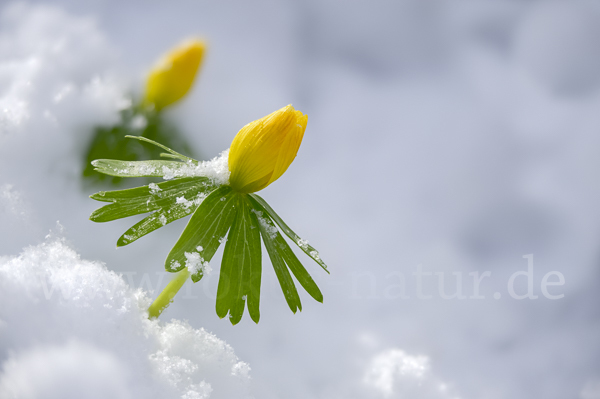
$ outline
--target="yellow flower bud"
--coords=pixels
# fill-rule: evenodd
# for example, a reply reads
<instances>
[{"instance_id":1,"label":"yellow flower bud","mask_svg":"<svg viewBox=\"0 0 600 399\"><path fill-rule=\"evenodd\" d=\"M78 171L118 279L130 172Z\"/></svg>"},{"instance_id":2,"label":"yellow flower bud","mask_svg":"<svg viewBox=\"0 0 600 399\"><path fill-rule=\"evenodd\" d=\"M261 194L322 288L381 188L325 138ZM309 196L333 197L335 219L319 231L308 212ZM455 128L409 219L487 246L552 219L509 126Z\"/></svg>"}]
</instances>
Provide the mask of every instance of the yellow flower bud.
<instances>
[{"instance_id":1,"label":"yellow flower bud","mask_svg":"<svg viewBox=\"0 0 600 399\"><path fill-rule=\"evenodd\" d=\"M191 87L205 51L206 43L200 40L189 40L176 47L162 58L151 71L147 80L144 104L149 105L153 104L155 109L159 110L172 104L184 97Z\"/></svg>"},{"instance_id":2,"label":"yellow flower bud","mask_svg":"<svg viewBox=\"0 0 600 399\"><path fill-rule=\"evenodd\" d=\"M230 176L230 184L233 189L242 193L251 193L261 190L279 178L287 169L294 159L300 146L307 123L307 117L289 105L258 120L252 122L243 127L238 133L231 144L228 161Z\"/></svg>"}]
</instances>

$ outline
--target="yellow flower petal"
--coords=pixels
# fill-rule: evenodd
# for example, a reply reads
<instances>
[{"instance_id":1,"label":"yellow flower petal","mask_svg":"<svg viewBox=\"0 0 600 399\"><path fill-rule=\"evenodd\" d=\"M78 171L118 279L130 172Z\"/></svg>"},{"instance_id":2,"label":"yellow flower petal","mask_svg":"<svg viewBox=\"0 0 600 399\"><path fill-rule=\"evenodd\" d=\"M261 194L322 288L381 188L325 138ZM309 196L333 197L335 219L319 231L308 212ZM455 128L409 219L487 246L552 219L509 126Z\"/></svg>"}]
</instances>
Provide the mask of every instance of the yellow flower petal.
<instances>
[{"instance_id":1,"label":"yellow flower petal","mask_svg":"<svg viewBox=\"0 0 600 399\"><path fill-rule=\"evenodd\" d=\"M289 105L260 119L250 123L242 128L233 140L229 154L230 183L232 188L238 192L249 193L261 190L279 178L287 169L294 159L300 146L307 123L307 117Z\"/></svg>"},{"instance_id":2,"label":"yellow flower petal","mask_svg":"<svg viewBox=\"0 0 600 399\"><path fill-rule=\"evenodd\" d=\"M196 74L202 60L206 45L204 41L195 39L189 40L176 47L162 58L151 71L147 80L144 100L144 104L149 105L153 105L156 110L160 110L176 102L185 96L193 84Z\"/></svg>"}]
</instances>

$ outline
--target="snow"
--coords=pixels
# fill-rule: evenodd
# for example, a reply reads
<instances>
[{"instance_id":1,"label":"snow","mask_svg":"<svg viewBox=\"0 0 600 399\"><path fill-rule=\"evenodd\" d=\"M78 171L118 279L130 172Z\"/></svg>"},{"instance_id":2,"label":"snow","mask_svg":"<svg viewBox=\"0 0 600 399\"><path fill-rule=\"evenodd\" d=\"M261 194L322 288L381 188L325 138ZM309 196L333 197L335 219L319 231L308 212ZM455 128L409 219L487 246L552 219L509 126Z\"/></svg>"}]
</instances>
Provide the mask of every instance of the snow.
<instances>
[{"instance_id":1,"label":"snow","mask_svg":"<svg viewBox=\"0 0 600 399\"><path fill-rule=\"evenodd\" d=\"M162 213L159 217L159 220L163 226L167 224L168 221L165 215L163 214Z\"/></svg>"},{"instance_id":2,"label":"snow","mask_svg":"<svg viewBox=\"0 0 600 399\"><path fill-rule=\"evenodd\" d=\"M166 180L185 177L208 177L213 185L229 185L229 180L230 172L228 168L228 156L229 150L227 149L218 156L208 161L203 161L196 163L192 161L181 162L158 168L147 163L141 162L128 162L124 163L125 167L120 169L113 170L122 174L135 175L158 175L162 177ZM95 160L91 163L96 165Z\"/></svg>"},{"instance_id":3,"label":"snow","mask_svg":"<svg viewBox=\"0 0 600 399\"><path fill-rule=\"evenodd\" d=\"M208 161L202 161L197 164L189 163L185 163L176 169L172 169L165 166L162 169L162 177L167 180L184 177L208 177L215 185L228 185L230 173L228 166L228 159L229 149L228 149L220 153L220 155Z\"/></svg>"},{"instance_id":4,"label":"snow","mask_svg":"<svg viewBox=\"0 0 600 399\"><path fill-rule=\"evenodd\" d=\"M262 228L265 230L271 239L275 239L278 233L278 229L273 224L268 222L263 215L263 211L257 211L253 209L252 211L257 217L257 219Z\"/></svg>"},{"instance_id":5,"label":"snow","mask_svg":"<svg viewBox=\"0 0 600 399\"><path fill-rule=\"evenodd\" d=\"M146 292L129 288L123 279L100 263L83 260L63 239L49 238L45 243L27 248L17 257L5 257L0 262L0 397L5 398L172 398L216 398L249 397L249 366L238 359L229 345L203 329L193 329L188 323L176 320L169 322L148 321L146 310L150 302Z\"/></svg>"},{"instance_id":6,"label":"snow","mask_svg":"<svg viewBox=\"0 0 600 399\"><path fill-rule=\"evenodd\" d=\"M198 252L185 252L184 254L186 258L185 266L191 274L195 274L200 271L205 275L209 274L212 270L209 264L209 262L205 261L199 253L201 250Z\"/></svg>"},{"instance_id":7,"label":"snow","mask_svg":"<svg viewBox=\"0 0 600 399\"><path fill-rule=\"evenodd\" d=\"M23 3L16 3L4 8L1 21L0 42L0 79L3 89L0 93L0 135L15 134L37 124L38 129L59 128L65 130L83 124L116 121L116 111L125 99L119 84L106 68L115 58L115 54L90 18L74 19L59 9L51 7L32 8ZM85 144L76 137L70 138L80 145ZM41 121L37 122L37 115L42 115Z\"/></svg>"},{"instance_id":8,"label":"snow","mask_svg":"<svg viewBox=\"0 0 600 399\"><path fill-rule=\"evenodd\" d=\"M180 268L181 266L181 265L178 261L174 260L173 260L170 265L171 266L171 270L175 270Z\"/></svg>"},{"instance_id":9,"label":"snow","mask_svg":"<svg viewBox=\"0 0 600 399\"><path fill-rule=\"evenodd\" d=\"M409 398L438 399L459 399L446 384L438 380L431 371L429 360L426 356L412 356L397 348L383 350L371 359L364 377L364 383L385 398Z\"/></svg>"},{"instance_id":10,"label":"snow","mask_svg":"<svg viewBox=\"0 0 600 399\"><path fill-rule=\"evenodd\" d=\"M163 190L155 183L151 183L147 186L149 186L150 193L153 195L160 195L159 192Z\"/></svg>"},{"instance_id":11,"label":"snow","mask_svg":"<svg viewBox=\"0 0 600 399\"><path fill-rule=\"evenodd\" d=\"M187 200L184 196L178 197L176 199L176 204L178 204L182 205L185 209L189 211L192 206L199 206L202 202L207 196L207 194L205 193L198 193L198 195L192 200Z\"/></svg>"},{"instance_id":12,"label":"snow","mask_svg":"<svg viewBox=\"0 0 600 399\"><path fill-rule=\"evenodd\" d=\"M37 0L0 6L0 254L3 265L31 245L36 248L59 219L82 258L103 261L109 269L124 275L133 292L140 286L156 294L172 275L164 271L164 261L187 221L173 222L131 245L115 250L115 240L139 218L94 225L87 217L99 206L87 196L106 187L87 187L79 178L82 154L95 126L115 124L130 95L139 99L145 73L163 53L186 37L200 35L210 44L199 78L189 96L163 114L188 139L200 160L209 159L227 148L240 127L292 102L310 118L299 154L283 177L260 193L294 231L309 239L327 261L332 275L327 275L299 250L298 256L324 293L324 304L315 303L300 289L304 311L291 314L264 251L261 293L261 323L257 326L246 317L234 327L214 314L219 252L211 263L216 270L197 284L187 283L160 319L190 320L184 331L211 330L252 365L252 387L255 398L383 398L391 385L391 398L409 390L414 398L458 395L462 398L595 398L600 390L598 304L600 221L600 143L598 43L598 4L586 1L520 1L488 2L424 0L331 2L210 2L136 3L115 1ZM33 372L30 364L65 358L34 388L52 394L42 381L59 381L73 372L87 384L79 351L101 365L104 393L118 396L122 386L142 398L145 385L169 397L220 395L216 382L197 375L189 352L158 354L163 346L146 344L158 335L130 321L116 329L115 306L129 315L138 311L81 293L80 299L61 303L93 304L69 318L55 300L28 306L9 322L0 316L2 386ZM528 267L522 255L535 254L534 287L537 300L515 300L506 293L509 276ZM561 271L566 284L548 288L564 299L545 299L539 286L546 272ZM399 373L403 358L428 358L423 378ZM438 294L441 280L448 296L455 292L457 276L461 276L465 299L444 299ZM473 299L473 273L485 274L478 299ZM167 378L151 378L164 360L174 372ZM422 291L432 299L418 299L414 273L423 272ZM369 373L381 354L388 364L375 375ZM527 289L527 279L519 277L515 289L520 293ZM91 309L104 319L90 328ZM21 295L14 280L10 295ZM4 310L5 290L2 286L0 307ZM106 278L108 294L113 280Z\"/></svg>"},{"instance_id":13,"label":"snow","mask_svg":"<svg viewBox=\"0 0 600 399\"><path fill-rule=\"evenodd\" d=\"M309 242L306 240L299 238L298 237L297 243L299 247L306 250L308 247Z\"/></svg>"}]
</instances>

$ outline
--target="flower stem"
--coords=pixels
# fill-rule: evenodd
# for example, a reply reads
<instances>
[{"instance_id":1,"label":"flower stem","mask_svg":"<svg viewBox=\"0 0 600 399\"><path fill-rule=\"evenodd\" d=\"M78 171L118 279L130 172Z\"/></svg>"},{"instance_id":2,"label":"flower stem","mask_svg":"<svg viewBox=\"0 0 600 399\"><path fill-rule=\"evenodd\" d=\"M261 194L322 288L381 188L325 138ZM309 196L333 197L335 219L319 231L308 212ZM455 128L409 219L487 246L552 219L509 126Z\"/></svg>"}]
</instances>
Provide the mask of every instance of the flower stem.
<instances>
[{"instance_id":1,"label":"flower stem","mask_svg":"<svg viewBox=\"0 0 600 399\"><path fill-rule=\"evenodd\" d=\"M190 275L190 274L187 268L185 268L177 273L174 279L169 282L165 288L151 305L148 310L150 319L157 318L171 303L173 298L177 293L186 281Z\"/></svg>"}]
</instances>

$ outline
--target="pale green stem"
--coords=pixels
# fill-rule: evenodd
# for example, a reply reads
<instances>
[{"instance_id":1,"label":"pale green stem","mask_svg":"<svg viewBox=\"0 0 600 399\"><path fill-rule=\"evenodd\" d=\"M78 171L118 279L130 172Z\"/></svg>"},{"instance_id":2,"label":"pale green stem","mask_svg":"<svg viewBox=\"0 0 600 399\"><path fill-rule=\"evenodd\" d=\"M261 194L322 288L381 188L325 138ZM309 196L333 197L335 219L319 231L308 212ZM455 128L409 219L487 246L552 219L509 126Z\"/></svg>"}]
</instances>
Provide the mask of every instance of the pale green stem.
<instances>
[{"instance_id":1,"label":"pale green stem","mask_svg":"<svg viewBox=\"0 0 600 399\"><path fill-rule=\"evenodd\" d=\"M169 282L165 288L151 305L148 310L150 319L156 318L169 306L173 299L173 298L187 280L190 274L187 268L185 268L177 273L173 279Z\"/></svg>"}]
</instances>

